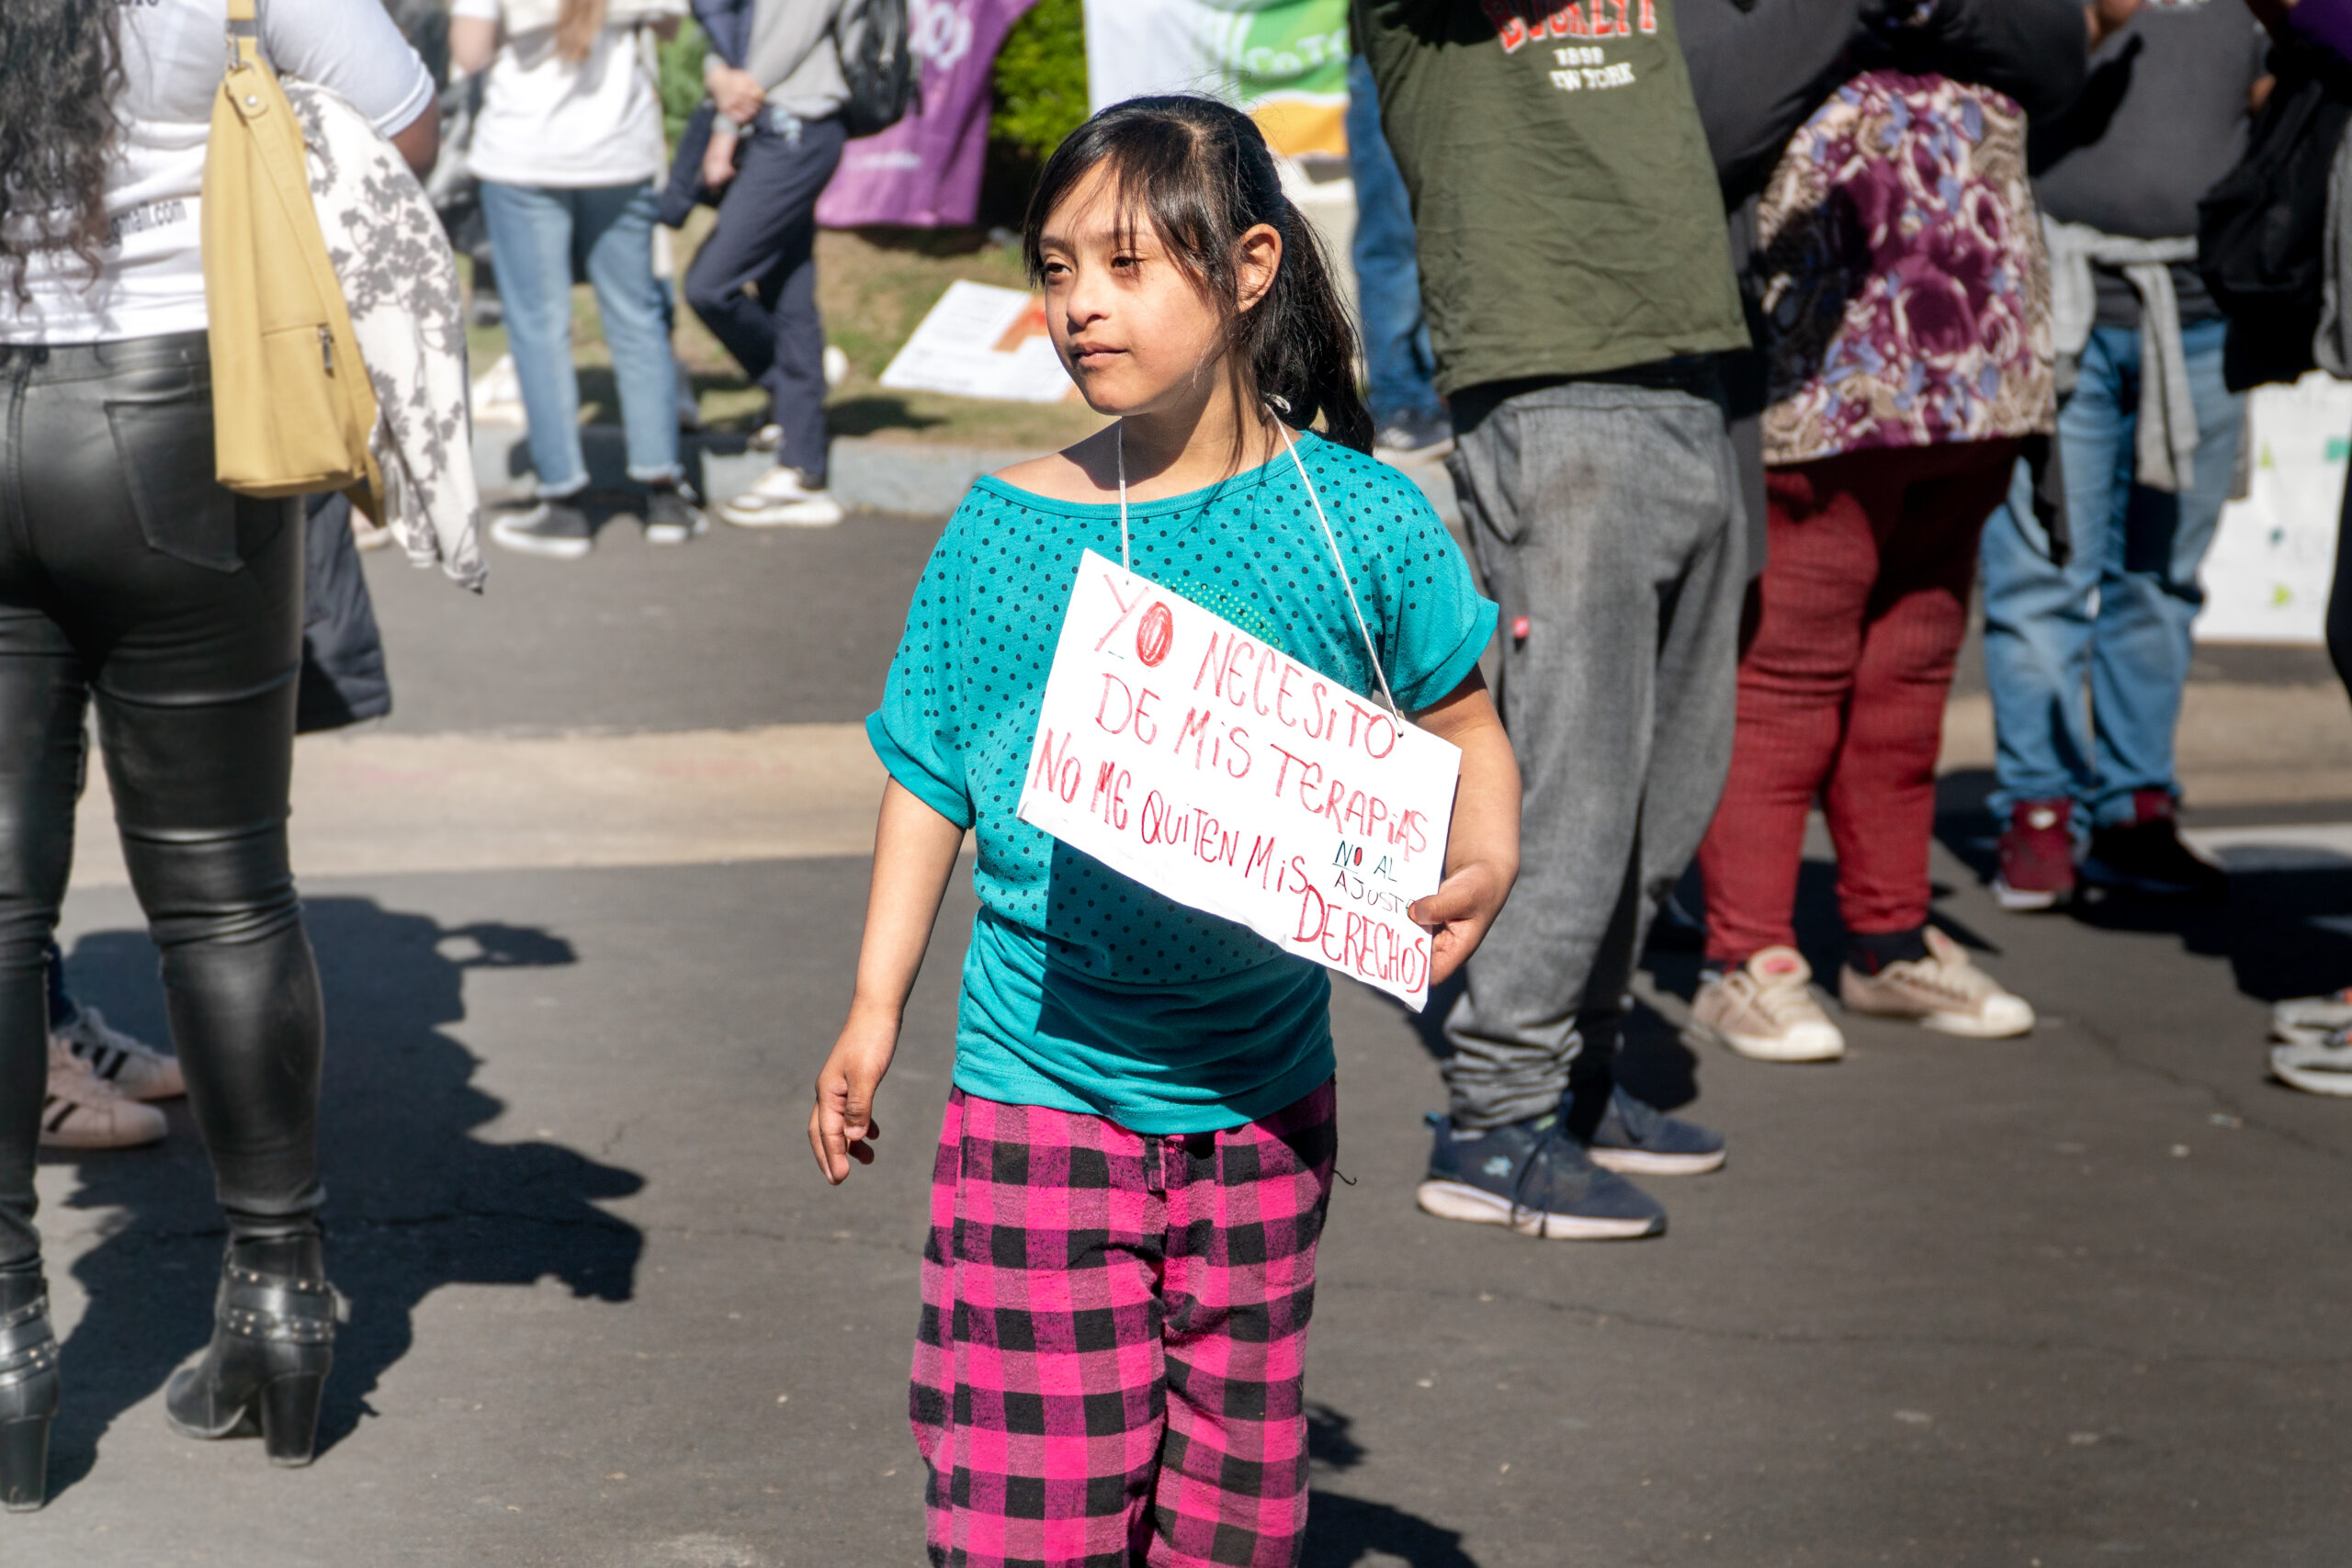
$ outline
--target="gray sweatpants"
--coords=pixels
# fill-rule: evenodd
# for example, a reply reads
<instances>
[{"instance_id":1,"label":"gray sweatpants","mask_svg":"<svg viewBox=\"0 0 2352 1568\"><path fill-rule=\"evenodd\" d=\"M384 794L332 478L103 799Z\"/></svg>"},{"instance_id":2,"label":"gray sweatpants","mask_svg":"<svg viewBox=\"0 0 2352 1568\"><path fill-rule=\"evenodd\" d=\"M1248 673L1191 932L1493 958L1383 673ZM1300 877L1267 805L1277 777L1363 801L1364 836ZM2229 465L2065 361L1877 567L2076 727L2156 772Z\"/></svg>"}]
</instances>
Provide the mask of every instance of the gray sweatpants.
<instances>
[{"instance_id":1,"label":"gray sweatpants","mask_svg":"<svg viewBox=\"0 0 2352 1568\"><path fill-rule=\"evenodd\" d=\"M1588 381L1552 385L1508 398L1461 438L1450 464L1488 591L1499 600L1504 643L1497 696L1523 777L1521 877L1502 914L1466 968L1467 988L1444 1024L1453 1053L1442 1066L1456 1125L1481 1129L1540 1115L1558 1104L1585 1039L1612 1049L1625 990L1651 918L1696 851L1724 784L1734 732L1737 628L1746 582L1740 486L1721 407L1708 398L1666 388Z\"/></svg>"}]
</instances>

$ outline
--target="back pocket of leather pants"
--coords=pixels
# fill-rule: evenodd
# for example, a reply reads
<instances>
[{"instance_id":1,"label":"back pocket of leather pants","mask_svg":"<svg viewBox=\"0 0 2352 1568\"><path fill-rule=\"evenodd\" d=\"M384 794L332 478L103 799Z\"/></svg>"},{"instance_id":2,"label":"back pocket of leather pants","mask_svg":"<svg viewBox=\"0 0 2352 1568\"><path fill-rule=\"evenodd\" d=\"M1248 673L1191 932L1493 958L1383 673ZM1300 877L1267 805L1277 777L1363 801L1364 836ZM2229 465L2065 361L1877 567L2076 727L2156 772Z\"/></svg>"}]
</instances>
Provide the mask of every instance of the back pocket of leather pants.
<instances>
[{"instance_id":1,"label":"back pocket of leather pants","mask_svg":"<svg viewBox=\"0 0 2352 1568\"><path fill-rule=\"evenodd\" d=\"M105 411L142 537L152 549L189 564L223 572L235 572L244 564L239 537L237 497L216 482L214 440L209 388L191 395L159 400L107 401Z\"/></svg>"}]
</instances>

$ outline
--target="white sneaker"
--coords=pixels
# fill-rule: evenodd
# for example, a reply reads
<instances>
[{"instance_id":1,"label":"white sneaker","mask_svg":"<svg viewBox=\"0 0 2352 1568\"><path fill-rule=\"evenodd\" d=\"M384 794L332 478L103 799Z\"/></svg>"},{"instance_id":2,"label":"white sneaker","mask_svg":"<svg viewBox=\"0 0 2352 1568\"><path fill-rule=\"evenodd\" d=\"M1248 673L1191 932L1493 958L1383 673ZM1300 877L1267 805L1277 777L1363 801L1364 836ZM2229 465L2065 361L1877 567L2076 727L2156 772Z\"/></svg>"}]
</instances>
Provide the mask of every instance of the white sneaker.
<instances>
[{"instance_id":1,"label":"white sneaker","mask_svg":"<svg viewBox=\"0 0 2352 1568\"><path fill-rule=\"evenodd\" d=\"M131 1100L109 1083L96 1077L85 1063L56 1041L51 1043L48 1079L39 1143L41 1147L88 1150L136 1147L163 1140L168 1125L162 1111Z\"/></svg>"},{"instance_id":2,"label":"white sneaker","mask_svg":"<svg viewBox=\"0 0 2352 1568\"><path fill-rule=\"evenodd\" d=\"M2269 1056L2272 1074L2284 1083L2307 1092L2337 1097L2352 1097L2352 1047L2291 1043L2276 1046Z\"/></svg>"},{"instance_id":3,"label":"white sneaker","mask_svg":"<svg viewBox=\"0 0 2352 1568\"><path fill-rule=\"evenodd\" d=\"M723 521L739 527L826 527L841 524L845 514L841 504L823 489L808 489L797 469L778 465L749 489L718 504L717 511Z\"/></svg>"},{"instance_id":4,"label":"white sneaker","mask_svg":"<svg viewBox=\"0 0 2352 1568\"><path fill-rule=\"evenodd\" d=\"M1929 956L1888 964L1875 976L1864 976L1849 965L1840 970L1840 999L1849 1011L1913 1021L1933 1031L1976 1038L2007 1038L2029 1033L2036 1021L2032 1008L1972 963L1964 950L1939 930L1929 926L1924 932Z\"/></svg>"},{"instance_id":5,"label":"white sneaker","mask_svg":"<svg viewBox=\"0 0 2352 1568\"><path fill-rule=\"evenodd\" d=\"M110 1026L97 1008L81 1005L75 1021L51 1033L51 1045L63 1047L96 1077L132 1100L152 1101L179 1097L187 1092L181 1068L176 1059Z\"/></svg>"},{"instance_id":6,"label":"white sneaker","mask_svg":"<svg viewBox=\"0 0 2352 1568\"><path fill-rule=\"evenodd\" d=\"M2271 1033L2275 1040L2290 1044L2324 1044L2336 1043L2330 1038L2352 1026L2352 987L2323 996L2284 999L2276 1003L2272 1010Z\"/></svg>"},{"instance_id":7,"label":"white sneaker","mask_svg":"<svg viewBox=\"0 0 2352 1568\"><path fill-rule=\"evenodd\" d=\"M1825 1014L1810 986L1811 971L1804 959L1792 947L1775 946L1759 951L1736 968L1703 983L1694 999L1690 1033L1753 1059L1780 1062L1838 1060L1845 1052L1842 1034Z\"/></svg>"}]
</instances>

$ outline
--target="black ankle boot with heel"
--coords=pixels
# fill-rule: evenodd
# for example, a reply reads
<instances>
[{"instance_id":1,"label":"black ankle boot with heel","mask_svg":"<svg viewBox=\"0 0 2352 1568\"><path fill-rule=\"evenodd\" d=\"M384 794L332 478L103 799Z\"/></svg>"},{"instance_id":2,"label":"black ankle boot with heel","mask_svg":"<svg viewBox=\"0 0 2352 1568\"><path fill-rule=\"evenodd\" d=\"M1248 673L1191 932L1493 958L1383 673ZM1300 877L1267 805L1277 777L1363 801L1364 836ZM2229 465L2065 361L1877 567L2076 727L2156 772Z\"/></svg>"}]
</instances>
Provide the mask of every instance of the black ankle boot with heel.
<instances>
[{"instance_id":1,"label":"black ankle boot with heel","mask_svg":"<svg viewBox=\"0 0 2352 1568\"><path fill-rule=\"evenodd\" d=\"M185 1435L204 1439L260 1434L271 1463L289 1467L311 1463L325 1381L333 1361L333 1341L345 1304L324 1277L322 1239L314 1235L232 1240L224 1258L213 1338L199 1361L174 1374L166 1393L166 1415L171 1426Z\"/></svg>"},{"instance_id":2,"label":"black ankle boot with heel","mask_svg":"<svg viewBox=\"0 0 2352 1568\"><path fill-rule=\"evenodd\" d=\"M0 1506L11 1512L30 1512L44 1506L50 1428L59 1403L58 1347L49 1322L45 1279L37 1268L0 1271Z\"/></svg>"}]
</instances>

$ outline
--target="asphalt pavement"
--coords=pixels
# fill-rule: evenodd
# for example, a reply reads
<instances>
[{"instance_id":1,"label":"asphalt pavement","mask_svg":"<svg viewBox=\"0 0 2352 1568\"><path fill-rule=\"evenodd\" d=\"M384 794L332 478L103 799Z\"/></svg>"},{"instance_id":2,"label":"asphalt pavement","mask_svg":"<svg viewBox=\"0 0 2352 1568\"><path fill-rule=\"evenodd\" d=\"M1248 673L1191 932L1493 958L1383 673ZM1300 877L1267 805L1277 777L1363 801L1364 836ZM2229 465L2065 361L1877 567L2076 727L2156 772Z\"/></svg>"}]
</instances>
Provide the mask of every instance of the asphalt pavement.
<instances>
[{"instance_id":1,"label":"asphalt pavement","mask_svg":"<svg viewBox=\"0 0 2352 1568\"><path fill-rule=\"evenodd\" d=\"M1650 1183L1672 1215L1664 1238L1631 1245L1543 1243L1419 1215L1410 1202L1439 1094L1429 1023L1347 984L1335 999L1343 1134L1313 1337L1314 1568L1637 1565L2313 1565L2352 1560L2352 1105L2278 1089L2262 1077L2266 999L2352 979L2352 836L2306 799L2307 832L2238 830L2233 903L2188 914L2109 903L2070 917L2004 915L1969 868L1983 845L1959 779L1938 852L1939 917L2044 1014L2029 1040L1964 1043L1850 1018L1845 1063L1791 1068L1687 1051L1674 1031L1694 975L1688 954L1653 953L1622 1066L1626 1081L1731 1136L1724 1173ZM848 996L866 868L858 855L786 850L729 863L543 863L305 876L331 1013L326 1120L332 1273L353 1301L315 1467L274 1472L252 1443L192 1444L164 1427L160 1385L202 1341L220 1236L200 1149L183 1107L163 1148L50 1161L40 1182L68 1382L48 1510L0 1520L0 1563L21 1565L552 1564L651 1568L920 1562L922 1472L903 1417L930 1144L944 1091L969 888L952 893L881 1105L881 1161L836 1191L819 1181L801 1139L808 1083ZM399 702L386 735L590 746L624 734L845 724L869 709L936 521L862 516L831 534L712 536L683 550L645 549L622 520L577 568L501 556L479 601L381 554L370 558ZM64 939L76 990L138 1033L164 1032L153 960L127 888L88 885L72 897ZM550 817L686 812L702 785L690 769L635 799L579 805L549 771ZM1835 952L1826 863L1804 878L1807 946Z\"/></svg>"}]
</instances>

